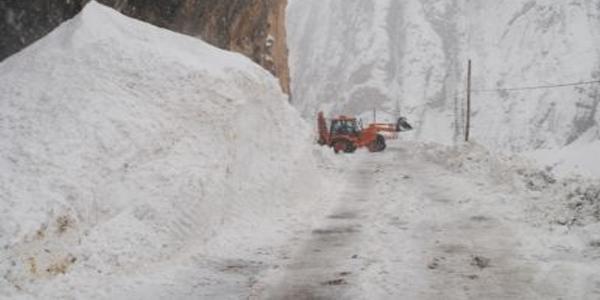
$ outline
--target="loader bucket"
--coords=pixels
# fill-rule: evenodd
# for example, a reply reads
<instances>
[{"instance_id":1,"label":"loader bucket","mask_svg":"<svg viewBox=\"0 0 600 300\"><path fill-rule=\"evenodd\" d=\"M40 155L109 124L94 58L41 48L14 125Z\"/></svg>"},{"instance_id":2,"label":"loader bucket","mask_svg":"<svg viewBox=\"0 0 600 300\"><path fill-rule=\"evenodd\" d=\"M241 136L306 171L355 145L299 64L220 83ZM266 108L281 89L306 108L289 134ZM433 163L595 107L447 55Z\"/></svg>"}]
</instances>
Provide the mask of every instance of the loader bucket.
<instances>
[{"instance_id":1,"label":"loader bucket","mask_svg":"<svg viewBox=\"0 0 600 300\"><path fill-rule=\"evenodd\" d=\"M413 129L413 128L407 121L405 117L399 117L396 124L396 131L400 132L403 131L408 131Z\"/></svg>"}]
</instances>

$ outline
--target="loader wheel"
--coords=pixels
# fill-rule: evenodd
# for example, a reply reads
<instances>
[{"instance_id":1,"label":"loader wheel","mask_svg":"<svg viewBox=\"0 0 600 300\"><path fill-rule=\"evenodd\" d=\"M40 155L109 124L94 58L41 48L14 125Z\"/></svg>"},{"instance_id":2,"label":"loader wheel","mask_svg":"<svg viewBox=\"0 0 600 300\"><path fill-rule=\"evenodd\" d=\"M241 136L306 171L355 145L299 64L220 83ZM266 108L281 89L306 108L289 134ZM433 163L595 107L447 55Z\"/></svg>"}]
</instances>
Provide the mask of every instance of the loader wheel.
<instances>
[{"instance_id":1,"label":"loader wheel","mask_svg":"<svg viewBox=\"0 0 600 300\"><path fill-rule=\"evenodd\" d=\"M385 137L379 134L376 137L376 139L368 145L368 148L370 152L380 152L384 150L386 148Z\"/></svg>"},{"instance_id":2,"label":"loader wheel","mask_svg":"<svg viewBox=\"0 0 600 300\"><path fill-rule=\"evenodd\" d=\"M354 153L356 151L357 147L352 143L347 143L347 147L344 150L345 153Z\"/></svg>"},{"instance_id":3,"label":"loader wheel","mask_svg":"<svg viewBox=\"0 0 600 300\"><path fill-rule=\"evenodd\" d=\"M356 148L350 141L343 139L341 139L333 142L332 147L334 151L336 154L342 151L346 153L350 153L355 152Z\"/></svg>"},{"instance_id":4,"label":"loader wheel","mask_svg":"<svg viewBox=\"0 0 600 300\"><path fill-rule=\"evenodd\" d=\"M340 152L341 151L345 151L345 150L347 146L347 142L342 140L338 141L335 141L332 146L333 149L336 154Z\"/></svg>"},{"instance_id":5,"label":"loader wheel","mask_svg":"<svg viewBox=\"0 0 600 300\"><path fill-rule=\"evenodd\" d=\"M378 151L384 151L386 148L385 136L379 135L377 137Z\"/></svg>"}]
</instances>

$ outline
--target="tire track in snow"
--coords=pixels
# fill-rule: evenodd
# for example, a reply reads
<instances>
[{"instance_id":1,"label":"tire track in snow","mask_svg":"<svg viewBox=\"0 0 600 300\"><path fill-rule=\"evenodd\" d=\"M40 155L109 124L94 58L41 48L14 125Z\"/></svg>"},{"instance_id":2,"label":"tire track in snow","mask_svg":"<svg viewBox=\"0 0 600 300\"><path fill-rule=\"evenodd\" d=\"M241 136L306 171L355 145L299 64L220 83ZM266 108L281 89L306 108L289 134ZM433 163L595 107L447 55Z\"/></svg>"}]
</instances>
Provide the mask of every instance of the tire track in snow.
<instances>
[{"instance_id":1,"label":"tire track in snow","mask_svg":"<svg viewBox=\"0 0 600 300\"><path fill-rule=\"evenodd\" d=\"M274 284L267 284L262 295L255 297L259 299L346 299L352 297L356 279L355 275L363 264L357 255L364 226L364 220L368 217L367 212L369 204L369 193L372 189L373 182L371 177L372 167L368 161L358 163L357 167L351 168L352 172L348 178L347 188L344 193L336 197L337 205L333 211L329 213L320 225L312 230L300 249L290 263L285 266Z\"/></svg>"},{"instance_id":2,"label":"tire track in snow","mask_svg":"<svg viewBox=\"0 0 600 300\"><path fill-rule=\"evenodd\" d=\"M420 158L418 154L404 149L391 147L385 157L391 163L382 172L387 175L374 186L377 190L388 189L372 202L380 204L379 213L373 220L376 225L370 236L369 245L380 245L369 248L368 256L378 258L371 270L363 274L361 291L366 291L380 299L539 299L532 283L537 270L535 264L525 258L518 249L521 242L505 220L506 214L516 207L504 208L505 204L490 191L491 187L486 178L473 178L447 170L436 164ZM411 147L408 143L402 147Z\"/></svg>"},{"instance_id":3,"label":"tire track in snow","mask_svg":"<svg viewBox=\"0 0 600 300\"><path fill-rule=\"evenodd\" d=\"M336 207L323 222L306 237L301 248L287 265L283 266L274 280L263 284L262 292L256 299L507 299L540 298L532 283L537 270L534 264L516 251L521 242L504 220L505 210L495 212L485 205L495 200L486 189L490 187L486 179L469 177L451 172L432 162L426 161L417 154L404 149L408 144L388 148L384 154L356 153L353 158L360 161L354 168L348 167L348 183L345 192L338 197Z\"/></svg>"}]
</instances>

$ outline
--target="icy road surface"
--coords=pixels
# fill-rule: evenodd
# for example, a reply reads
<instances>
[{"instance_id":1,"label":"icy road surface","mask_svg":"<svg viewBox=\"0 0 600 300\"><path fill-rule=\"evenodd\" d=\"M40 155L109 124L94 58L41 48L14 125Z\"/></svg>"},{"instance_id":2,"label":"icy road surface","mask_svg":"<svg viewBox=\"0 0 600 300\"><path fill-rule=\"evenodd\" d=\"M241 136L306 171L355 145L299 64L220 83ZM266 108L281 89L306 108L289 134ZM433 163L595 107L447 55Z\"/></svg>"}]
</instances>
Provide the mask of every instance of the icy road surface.
<instances>
[{"instance_id":1,"label":"icy road surface","mask_svg":"<svg viewBox=\"0 0 600 300\"><path fill-rule=\"evenodd\" d=\"M265 292L266 298L279 299L296 299L403 298L407 299L476 298L533 298L536 294L531 285L536 271L535 263L524 258L516 249L520 243L510 226L510 210L502 205L502 199L484 198L475 191L488 188L485 180L475 181L471 178L462 178L445 170L434 164L419 160L407 154L402 147L394 147L381 154L359 153L360 162L350 169L345 190L337 199L338 204L320 227L314 228L306 238L306 243L284 268L281 279ZM491 203L497 209L489 210Z\"/></svg>"},{"instance_id":2,"label":"icy road surface","mask_svg":"<svg viewBox=\"0 0 600 300\"><path fill-rule=\"evenodd\" d=\"M579 250L551 234L548 229L536 228L525 222L526 201L521 194L511 196L509 187L499 185L494 178L477 178L454 172L407 149L411 144L401 144L388 148L384 153L372 154L361 151L353 156L345 174L346 184L342 193L331 198L336 203L317 226L295 237L302 240L301 245L278 270L255 284L251 298L258 299L520 299L575 298L596 299L600 298L599 252L585 254L585 250Z\"/></svg>"},{"instance_id":3,"label":"icy road surface","mask_svg":"<svg viewBox=\"0 0 600 300\"><path fill-rule=\"evenodd\" d=\"M157 276L172 278L172 286L156 286L148 277L136 290L147 287L149 297L160 295L181 299L600 299L600 243L597 225L573 226L556 224L549 215L549 207L562 207L558 197L547 192L525 189L522 181L494 160L467 149L455 151L441 146L405 142L389 145L385 152L372 154L363 150L351 155L330 155L329 149L319 149L321 171L339 183L331 187L329 200L314 205L308 216L291 211L277 223L264 227L242 228L220 234L227 240L212 242L213 248L195 253L184 269L173 274L160 272Z\"/></svg>"}]
</instances>

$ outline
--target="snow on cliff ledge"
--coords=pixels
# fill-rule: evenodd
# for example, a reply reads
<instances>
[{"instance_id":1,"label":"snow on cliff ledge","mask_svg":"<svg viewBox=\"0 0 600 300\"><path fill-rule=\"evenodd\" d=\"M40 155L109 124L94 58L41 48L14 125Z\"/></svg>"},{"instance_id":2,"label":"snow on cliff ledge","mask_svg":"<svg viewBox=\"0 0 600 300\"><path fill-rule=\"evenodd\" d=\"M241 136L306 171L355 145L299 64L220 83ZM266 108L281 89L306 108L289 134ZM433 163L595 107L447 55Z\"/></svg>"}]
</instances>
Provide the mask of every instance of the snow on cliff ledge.
<instances>
[{"instance_id":1,"label":"snow on cliff ledge","mask_svg":"<svg viewBox=\"0 0 600 300\"><path fill-rule=\"evenodd\" d=\"M309 155L310 131L281 93L275 78L243 56L220 50L196 39L164 30L129 18L92 1L78 16L62 25L46 37L0 64L0 217L0 298L22 291L33 296L44 291L32 286L59 278L64 281L91 274L111 274L171 259L185 249L207 245L223 225L267 220L279 209L293 209L299 202L294 200L299 189L316 191L314 175L307 176L313 164ZM290 125L294 128L294 135L285 131ZM95 293L88 285L82 292Z\"/></svg>"}]
</instances>

